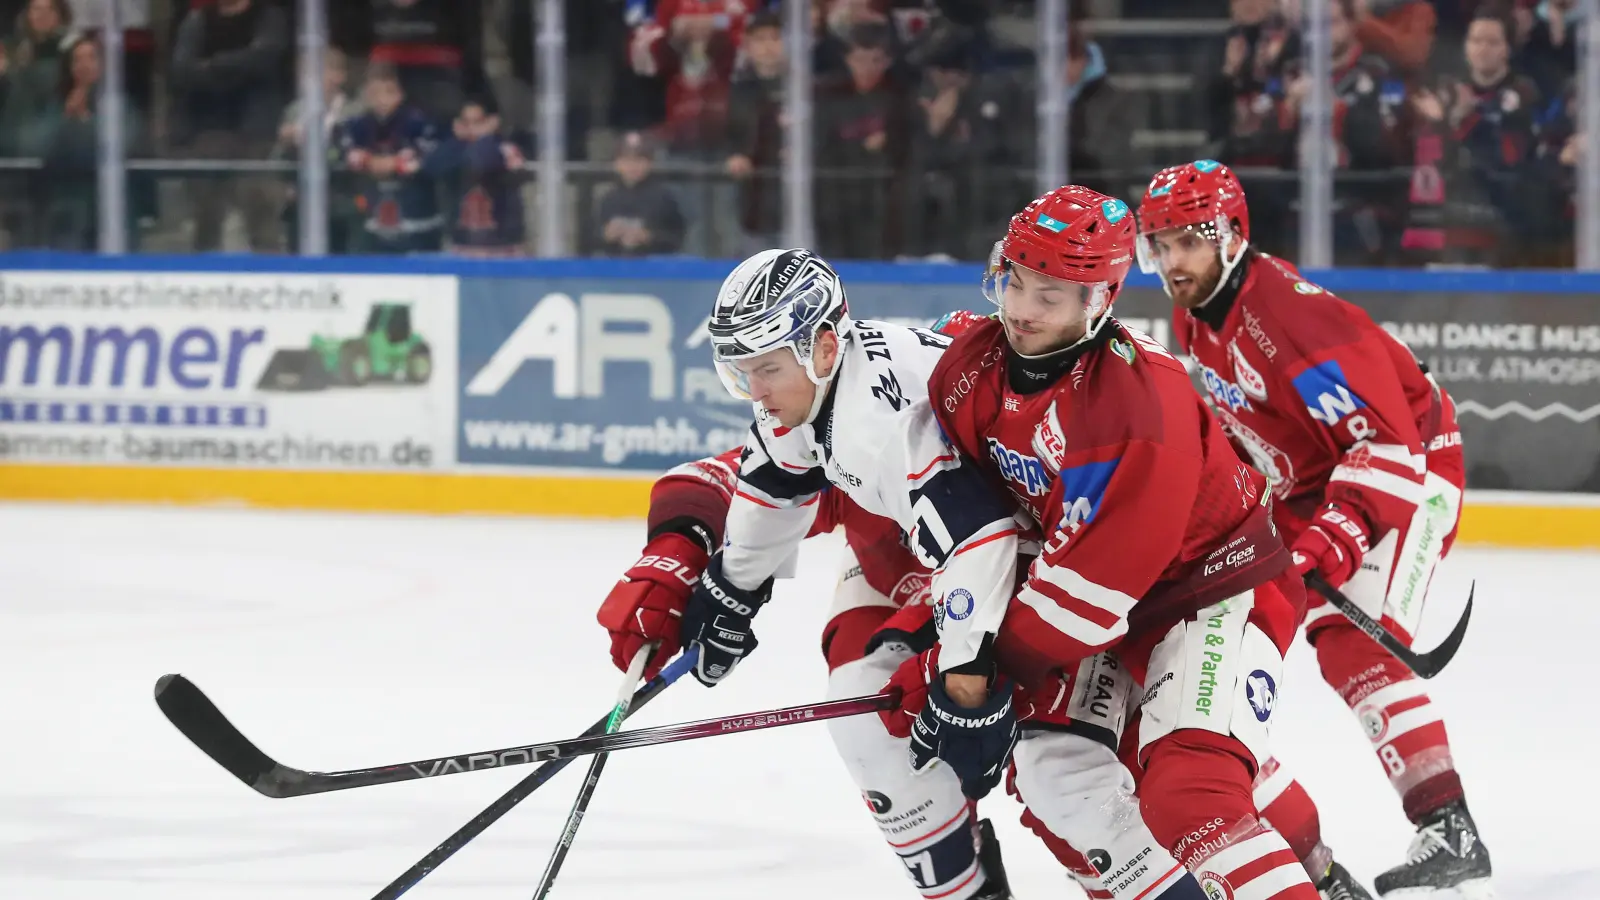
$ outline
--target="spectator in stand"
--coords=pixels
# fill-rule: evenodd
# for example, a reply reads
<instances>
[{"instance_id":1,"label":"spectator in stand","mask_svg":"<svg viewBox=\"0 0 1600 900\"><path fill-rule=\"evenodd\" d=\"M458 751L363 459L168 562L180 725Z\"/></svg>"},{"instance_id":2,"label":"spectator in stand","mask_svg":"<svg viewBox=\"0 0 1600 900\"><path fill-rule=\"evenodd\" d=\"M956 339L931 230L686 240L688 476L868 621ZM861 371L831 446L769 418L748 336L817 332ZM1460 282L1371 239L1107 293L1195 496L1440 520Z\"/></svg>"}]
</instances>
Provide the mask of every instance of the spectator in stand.
<instances>
[{"instance_id":1,"label":"spectator in stand","mask_svg":"<svg viewBox=\"0 0 1600 900\"><path fill-rule=\"evenodd\" d=\"M62 60L63 72L59 82L59 102L43 116L50 138L44 153L43 187L47 193L44 220L46 246L61 250L94 251L98 235L98 132L102 121L98 108L98 90L103 61L99 41L85 36L72 43ZM137 113L130 108L124 112L124 136L131 147L140 144L142 134Z\"/></svg>"},{"instance_id":2,"label":"spectator in stand","mask_svg":"<svg viewBox=\"0 0 1600 900\"><path fill-rule=\"evenodd\" d=\"M484 29L481 0L370 0L372 36L369 62L392 66L408 102L442 127L456 118L470 97L490 113L497 112L492 88L485 71L482 41ZM529 40L527 33L516 39Z\"/></svg>"},{"instance_id":3,"label":"spectator in stand","mask_svg":"<svg viewBox=\"0 0 1600 900\"><path fill-rule=\"evenodd\" d=\"M733 185L721 179L708 180L726 161L726 130L730 86L745 23L746 11L742 0L661 0L653 20L644 22L634 33L630 53L636 73L666 81L666 119L656 130L665 161L685 164L702 170L703 175L690 179L681 192L684 211L691 221L685 249L697 255L710 255L724 249L719 239L724 229L731 229L735 218L736 193Z\"/></svg>"},{"instance_id":4,"label":"spectator in stand","mask_svg":"<svg viewBox=\"0 0 1600 900\"><path fill-rule=\"evenodd\" d=\"M1367 52L1374 53L1386 61L1391 71L1406 79L1418 78L1424 74L1431 54L1437 17L1433 7L1427 0L1354 0L1355 38Z\"/></svg>"},{"instance_id":5,"label":"spectator in stand","mask_svg":"<svg viewBox=\"0 0 1600 900\"><path fill-rule=\"evenodd\" d=\"M1415 139L1408 225L1401 242L1411 261L1513 265L1533 224L1529 219L1537 207L1537 192L1527 191L1535 147L1534 116L1540 107L1538 93L1530 78L1511 67L1514 26L1508 17L1481 11L1470 21L1464 48L1465 78L1443 76L1435 85L1417 89L1411 100Z\"/></svg>"},{"instance_id":6,"label":"spectator in stand","mask_svg":"<svg viewBox=\"0 0 1600 900\"><path fill-rule=\"evenodd\" d=\"M1571 269L1575 260L1577 169L1585 153L1585 138L1578 126L1579 99L1576 82L1569 82L1550 108L1540 128L1540 138L1535 165L1538 173L1531 186L1541 194L1541 201L1532 221L1527 262L1534 267Z\"/></svg>"},{"instance_id":7,"label":"spectator in stand","mask_svg":"<svg viewBox=\"0 0 1600 900\"><path fill-rule=\"evenodd\" d=\"M1272 0L1230 0L1232 24L1224 40L1221 64L1207 87L1207 104L1210 111L1209 155L1236 168L1289 168L1283 152L1281 129L1277 128L1278 102L1284 86L1301 68L1301 35L1297 23ZM1283 242L1292 233L1290 208L1298 190L1294 180L1284 178L1258 181L1244 180L1261 249L1268 253L1292 254L1293 247Z\"/></svg>"},{"instance_id":8,"label":"spectator in stand","mask_svg":"<svg viewBox=\"0 0 1600 900\"><path fill-rule=\"evenodd\" d=\"M816 219L818 251L829 259L877 259L895 256L898 250L898 207L894 202L906 159L911 115L905 88L889 75L892 43L887 26L868 25L853 31L845 59L848 74L817 82L815 108Z\"/></svg>"},{"instance_id":9,"label":"spectator in stand","mask_svg":"<svg viewBox=\"0 0 1600 900\"><path fill-rule=\"evenodd\" d=\"M1564 91L1569 81L1576 76L1578 65L1577 48L1582 45L1584 24L1582 9L1577 0L1543 0L1532 12L1534 17L1526 41L1518 57L1523 68L1534 81L1543 96L1557 97Z\"/></svg>"},{"instance_id":10,"label":"spectator in stand","mask_svg":"<svg viewBox=\"0 0 1600 900\"><path fill-rule=\"evenodd\" d=\"M452 200L451 250L469 256L520 256L526 235L526 221L521 192L525 159L520 149L500 135L500 117L488 113L484 104L468 101L452 124L452 131L429 157L426 166L441 180Z\"/></svg>"},{"instance_id":11,"label":"spectator in stand","mask_svg":"<svg viewBox=\"0 0 1600 900\"><path fill-rule=\"evenodd\" d=\"M1130 98L1110 84L1104 55L1098 43L1089 40L1083 28L1069 32L1066 80L1068 86L1070 153L1069 162L1073 183L1088 186L1109 196L1119 196L1118 182L1114 173L1130 159L1132 134L1138 113Z\"/></svg>"},{"instance_id":12,"label":"spectator in stand","mask_svg":"<svg viewBox=\"0 0 1600 900\"><path fill-rule=\"evenodd\" d=\"M408 103L394 68L384 64L369 65L363 92L368 111L346 122L341 130L341 149L346 166L358 176L357 206L366 219L356 247L362 252L392 254L441 251L443 221L439 211L436 182L423 165L438 144L438 133L427 113Z\"/></svg>"},{"instance_id":13,"label":"spectator in stand","mask_svg":"<svg viewBox=\"0 0 1600 900\"><path fill-rule=\"evenodd\" d=\"M277 126L289 95L286 73L290 43L288 23L281 9L262 0L218 0L210 6L189 10L178 29L169 76L176 94L175 140L189 157L210 160L262 160L268 157L276 137ZM220 249L224 218L230 205L238 208L243 216L251 249L257 252L282 252L283 246L281 222L282 184L268 175L201 176L192 187L195 250L210 251Z\"/></svg>"},{"instance_id":14,"label":"spectator in stand","mask_svg":"<svg viewBox=\"0 0 1600 900\"><path fill-rule=\"evenodd\" d=\"M1380 174L1404 165L1410 153L1402 127L1405 110L1405 85L1382 54L1369 51L1360 39L1360 0L1332 0L1329 5L1329 33L1333 83L1333 121L1337 169L1344 172ZM1336 180L1335 251L1339 264L1377 264L1383 261L1399 232L1404 206L1394 202L1395 184L1376 178ZM1310 76L1296 70L1283 85L1277 101L1275 126L1284 168L1299 167L1301 110L1310 88Z\"/></svg>"},{"instance_id":15,"label":"spectator in stand","mask_svg":"<svg viewBox=\"0 0 1600 900\"><path fill-rule=\"evenodd\" d=\"M1301 40L1298 28L1287 20L1272 0L1232 0L1230 7L1232 24L1224 39L1221 65L1207 87L1212 155L1235 167L1279 164L1276 136L1264 133L1274 112L1273 98L1267 93L1270 84L1281 82L1291 62L1298 64Z\"/></svg>"},{"instance_id":16,"label":"spectator in stand","mask_svg":"<svg viewBox=\"0 0 1600 900\"><path fill-rule=\"evenodd\" d=\"M677 253L682 249L685 227L684 215L672 190L651 173L655 151L648 137L635 132L627 134L619 147L615 165L618 181L600 201L597 222L599 234L589 241L591 252L612 256L645 256Z\"/></svg>"},{"instance_id":17,"label":"spectator in stand","mask_svg":"<svg viewBox=\"0 0 1600 900\"><path fill-rule=\"evenodd\" d=\"M930 59L921 91L911 111L911 131L908 170L910 188L904 192L908 212L902 217L906 227L905 255L950 260L981 257L981 244L973 240L973 230L990 231L992 224L975 215L981 167L994 156L995 144L1004 138L1003 95L991 89L973 73L973 58L969 47L950 47Z\"/></svg>"},{"instance_id":18,"label":"spectator in stand","mask_svg":"<svg viewBox=\"0 0 1600 900\"><path fill-rule=\"evenodd\" d=\"M752 17L746 26L743 45L744 64L734 77L729 102L727 171L739 184L739 223L741 234L737 255L742 257L779 244L782 227L781 180L777 172L780 165L784 136L781 111L787 59L779 14L764 11Z\"/></svg>"},{"instance_id":19,"label":"spectator in stand","mask_svg":"<svg viewBox=\"0 0 1600 900\"><path fill-rule=\"evenodd\" d=\"M67 48L73 41L71 11L62 0L31 0L15 20L14 28L0 45L0 156L36 157L41 155L49 137L49 129L42 126L45 115L61 101L59 87Z\"/></svg>"},{"instance_id":20,"label":"spectator in stand","mask_svg":"<svg viewBox=\"0 0 1600 900\"><path fill-rule=\"evenodd\" d=\"M345 54L329 46L324 52L323 90L325 103L322 124L330 160L328 249L331 253L342 254L349 252L355 230L360 227L349 173L342 171L338 129L344 121L358 117L365 112L364 106L347 91L348 65ZM302 103L297 97L285 110L279 126L278 137L271 154L271 159L289 161L299 160L303 145L301 117ZM287 187L283 219L291 250L298 250L298 223L297 186L291 182Z\"/></svg>"}]
</instances>

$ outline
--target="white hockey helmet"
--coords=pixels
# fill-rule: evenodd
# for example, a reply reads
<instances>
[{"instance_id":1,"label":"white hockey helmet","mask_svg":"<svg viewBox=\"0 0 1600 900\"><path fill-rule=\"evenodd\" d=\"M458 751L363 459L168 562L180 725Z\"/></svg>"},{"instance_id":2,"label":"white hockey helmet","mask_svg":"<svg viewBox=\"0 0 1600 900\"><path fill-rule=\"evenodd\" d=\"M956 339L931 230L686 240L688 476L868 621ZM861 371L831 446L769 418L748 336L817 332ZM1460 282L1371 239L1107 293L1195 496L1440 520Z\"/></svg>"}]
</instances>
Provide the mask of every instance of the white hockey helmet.
<instances>
[{"instance_id":1,"label":"white hockey helmet","mask_svg":"<svg viewBox=\"0 0 1600 900\"><path fill-rule=\"evenodd\" d=\"M708 325L717 375L731 395L741 399L752 400L748 377L733 364L737 360L758 356L783 347L791 351L814 384L825 387L839 368L836 364L827 375L818 376L812 358L819 333L832 329L841 340L848 335L851 327L845 290L836 272L823 258L803 248L765 250L741 262L721 285ZM817 406L825 392L819 390Z\"/></svg>"}]
</instances>

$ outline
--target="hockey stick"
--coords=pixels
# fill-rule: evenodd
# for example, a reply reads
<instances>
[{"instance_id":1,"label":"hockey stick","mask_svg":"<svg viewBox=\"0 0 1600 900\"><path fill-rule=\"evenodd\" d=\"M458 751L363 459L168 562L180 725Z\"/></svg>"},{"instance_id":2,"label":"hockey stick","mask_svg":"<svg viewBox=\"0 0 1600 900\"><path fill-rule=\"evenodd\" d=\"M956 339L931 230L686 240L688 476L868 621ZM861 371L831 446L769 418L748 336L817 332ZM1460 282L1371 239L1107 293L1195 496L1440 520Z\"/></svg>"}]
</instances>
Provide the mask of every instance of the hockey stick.
<instances>
[{"instance_id":1,"label":"hockey stick","mask_svg":"<svg viewBox=\"0 0 1600 900\"><path fill-rule=\"evenodd\" d=\"M724 733L749 731L868 713L894 706L899 696L892 692L687 723L597 735L350 770L327 772L307 771L283 765L262 752L240 732L194 684L181 675L171 674L160 677L155 690L157 703L171 722L196 746L248 786L267 797L283 798L408 781L707 737Z\"/></svg>"},{"instance_id":2,"label":"hockey stick","mask_svg":"<svg viewBox=\"0 0 1600 900\"><path fill-rule=\"evenodd\" d=\"M572 762L572 757L547 762L541 765L374 896L371 900L397 900L452 856ZM653 679L634 693L631 706L625 716L637 711L673 682L692 669L698 658L698 650L692 647L670 663ZM615 714L610 715L596 722L585 734L603 734Z\"/></svg>"},{"instance_id":3,"label":"hockey stick","mask_svg":"<svg viewBox=\"0 0 1600 900\"><path fill-rule=\"evenodd\" d=\"M1464 611L1454 628L1434 650L1424 653L1416 653L1399 638L1372 618L1339 590L1333 587L1317 574L1309 574L1305 583L1343 613L1350 621L1421 678L1430 679L1440 673L1455 655L1463 641L1472 612L1475 583L1470 587Z\"/></svg>"},{"instance_id":4,"label":"hockey stick","mask_svg":"<svg viewBox=\"0 0 1600 900\"><path fill-rule=\"evenodd\" d=\"M603 752L594 756L579 792L571 809L557 845L553 851L534 894L534 900L545 900L570 850L572 843L597 786L598 780L610 755ZM656 645L650 644L640 649L632 662L625 678L612 714L605 727L605 734L617 732L627 713L634 688L640 679L645 665Z\"/></svg>"}]
</instances>

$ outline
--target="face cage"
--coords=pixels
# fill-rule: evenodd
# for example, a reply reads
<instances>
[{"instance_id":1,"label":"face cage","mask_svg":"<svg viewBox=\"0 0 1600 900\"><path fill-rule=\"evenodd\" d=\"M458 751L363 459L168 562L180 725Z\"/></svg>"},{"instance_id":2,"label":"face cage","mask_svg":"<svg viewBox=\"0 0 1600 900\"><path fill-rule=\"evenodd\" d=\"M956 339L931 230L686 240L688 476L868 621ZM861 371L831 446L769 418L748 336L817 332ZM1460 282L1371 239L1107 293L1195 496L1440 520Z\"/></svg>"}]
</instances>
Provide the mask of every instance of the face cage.
<instances>
[{"instance_id":1,"label":"face cage","mask_svg":"<svg viewBox=\"0 0 1600 900\"><path fill-rule=\"evenodd\" d=\"M1004 299L1014 263L1003 256L1002 242L996 242L992 250L982 285L982 290L985 297L1004 313ZM1099 282L1083 286L1090 288L1089 295L1084 304L1085 333L1078 343L1092 339L1108 319L1112 296L1109 283Z\"/></svg>"}]
</instances>

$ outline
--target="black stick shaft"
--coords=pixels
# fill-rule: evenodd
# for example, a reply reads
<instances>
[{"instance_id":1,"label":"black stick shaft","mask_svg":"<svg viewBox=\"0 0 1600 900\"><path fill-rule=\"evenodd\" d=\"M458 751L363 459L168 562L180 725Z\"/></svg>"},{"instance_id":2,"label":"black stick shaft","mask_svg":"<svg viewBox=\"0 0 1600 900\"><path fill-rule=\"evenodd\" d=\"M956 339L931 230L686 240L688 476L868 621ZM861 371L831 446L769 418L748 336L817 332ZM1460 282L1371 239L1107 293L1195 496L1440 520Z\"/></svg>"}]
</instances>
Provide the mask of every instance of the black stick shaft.
<instances>
[{"instance_id":1,"label":"black stick shaft","mask_svg":"<svg viewBox=\"0 0 1600 900\"><path fill-rule=\"evenodd\" d=\"M1474 588L1470 590L1464 611L1449 635L1434 650L1424 653L1415 652L1408 645L1365 612L1339 590L1333 587L1318 575L1313 574L1306 577L1306 584L1334 606L1362 631L1421 678L1429 679L1439 674L1451 660L1463 642L1472 611Z\"/></svg>"},{"instance_id":2,"label":"black stick shaft","mask_svg":"<svg viewBox=\"0 0 1600 900\"><path fill-rule=\"evenodd\" d=\"M376 894L371 900L397 900L451 857L572 762L573 757L550 761L541 765ZM688 669L687 665L669 667L635 692L626 715L630 715L647 704ZM587 736L604 734L612 716L609 712L583 733ZM692 664L694 653L689 653L679 658L688 658ZM598 773L591 772L591 778L598 778Z\"/></svg>"}]
</instances>

